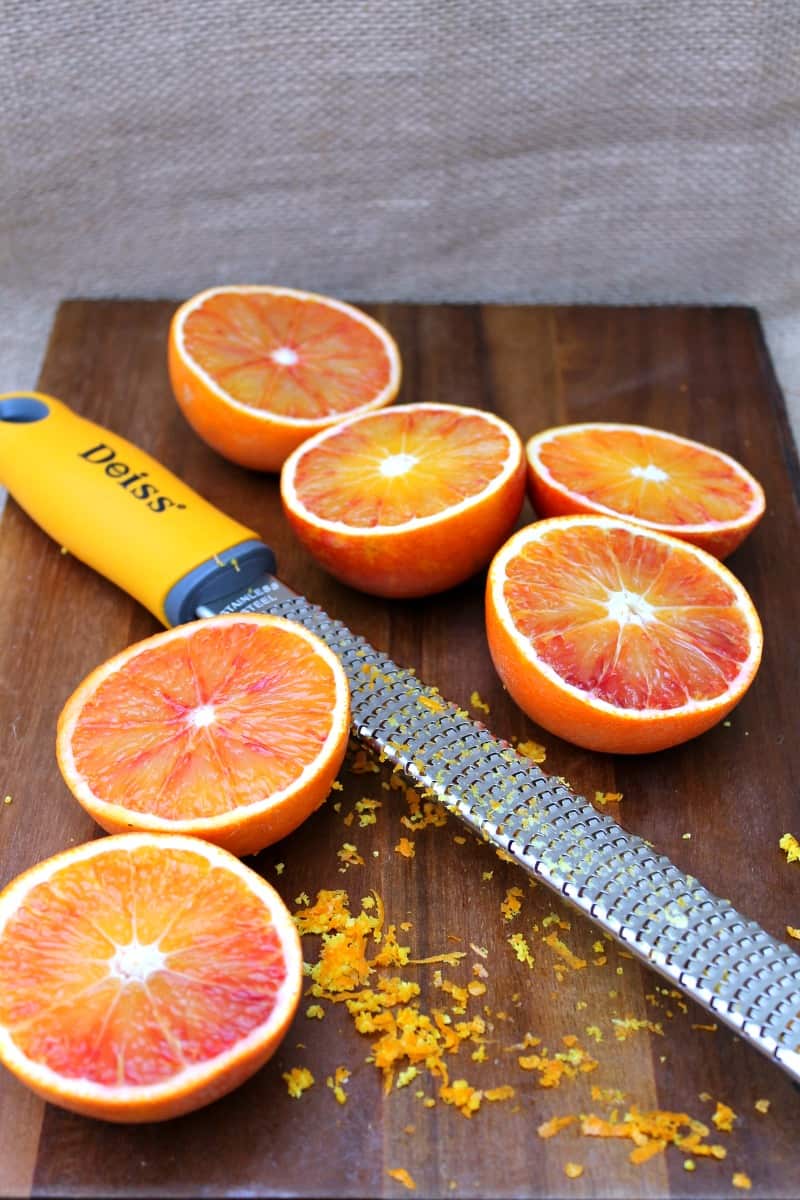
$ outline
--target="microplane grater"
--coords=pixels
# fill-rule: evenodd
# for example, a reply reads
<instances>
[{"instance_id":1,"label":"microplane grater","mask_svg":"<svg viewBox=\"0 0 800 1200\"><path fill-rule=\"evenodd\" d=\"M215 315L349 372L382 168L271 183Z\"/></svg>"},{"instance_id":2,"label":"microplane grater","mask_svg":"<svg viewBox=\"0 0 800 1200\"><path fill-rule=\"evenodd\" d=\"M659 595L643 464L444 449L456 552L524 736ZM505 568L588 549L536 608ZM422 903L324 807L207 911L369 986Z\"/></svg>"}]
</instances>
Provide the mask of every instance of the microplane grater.
<instances>
[{"instance_id":1,"label":"microplane grater","mask_svg":"<svg viewBox=\"0 0 800 1200\"><path fill-rule=\"evenodd\" d=\"M475 833L504 851L528 873L551 887L606 932L800 1081L800 956L682 872L640 838L630 834L488 730L351 631L269 575L243 593L197 609L198 617L245 611L268 613L297 621L322 638L339 657L350 682L353 730L357 738L441 803Z\"/></svg>"}]
</instances>

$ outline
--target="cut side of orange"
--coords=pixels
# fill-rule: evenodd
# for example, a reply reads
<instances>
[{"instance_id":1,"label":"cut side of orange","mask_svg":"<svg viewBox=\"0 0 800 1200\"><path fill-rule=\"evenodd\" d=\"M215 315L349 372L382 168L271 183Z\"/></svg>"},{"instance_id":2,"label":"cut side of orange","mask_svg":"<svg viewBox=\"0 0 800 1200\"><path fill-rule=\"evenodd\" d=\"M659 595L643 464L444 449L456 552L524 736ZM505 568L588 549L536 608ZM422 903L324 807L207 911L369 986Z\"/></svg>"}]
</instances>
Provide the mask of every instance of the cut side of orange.
<instances>
[{"instance_id":1,"label":"cut side of orange","mask_svg":"<svg viewBox=\"0 0 800 1200\"><path fill-rule=\"evenodd\" d=\"M465 407L429 403L409 405L354 418L303 443L286 462L280 480L284 509L296 534L315 559L332 574L359 590L391 598L429 595L460 583L486 564L511 531L524 501L525 471L522 443L513 429L493 414Z\"/></svg>"},{"instance_id":2,"label":"cut side of orange","mask_svg":"<svg viewBox=\"0 0 800 1200\"><path fill-rule=\"evenodd\" d=\"M185 833L205 838L239 855L252 854L290 833L325 800L342 762L349 737L349 687L340 661L321 640L301 626L274 616L242 614L212 618L174 628L130 647L92 672L66 703L58 724L57 756L64 779L77 799L103 828L113 833L131 829Z\"/></svg>"},{"instance_id":3,"label":"cut side of orange","mask_svg":"<svg viewBox=\"0 0 800 1200\"><path fill-rule=\"evenodd\" d=\"M532 504L541 517L587 513L617 516L691 542L721 558L732 552L763 516L765 505L763 490L755 479L739 462L715 449L676 435L642 426L607 423L585 423L552 428L535 435L526 444L529 490Z\"/></svg>"},{"instance_id":4,"label":"cut side of orange","mask_svg":"<svg viewBox=\"0 0 800 1200\"><path fill-rule=\"evenodd\" d=\"M639 753L670 747L700 734L722 719L742 697L756 674L762 652L762 633L757 613L745 588L717 559L688 543L611 518L578 516L543 520L516 533L494 558L487 581L486 618L489 647L497 671L515 701L538 725L570 742L602 752Z\"/></svg>"},{"instance_id":5,"label":"cut side of orange","mask_svg":"<svg viewBox=\"0 0 800 1200\"><path fill-rule=\"evenodd\" d=\"M168 364L175 398L193 429L217 451L242 466L277 472L288 454L306 438L350 415L383 407L392 402L400 386L401 364L396 342L380 324L356 308L332 298L286 288L241 285L209 289L191 298L176 311L169 333Z\"/></svg>"},{"instance_id":6,"label":"cut side of orange","mask_svg":"<svg viewBox=\"0 0 800 1200\"><path fill-rule=\"evenodd\" d=\"M103 839L73 848L31 868L0 893L0 1059L17 1077L48 1101L77 1112L111 1121L153 1121L177 1116L214 1100L244 1081L272 1055L290 1025L302 990L302 953L293 920L275 890L226 851L196 839L167 835L133 834Z\"/></svg>"}]
</instances>

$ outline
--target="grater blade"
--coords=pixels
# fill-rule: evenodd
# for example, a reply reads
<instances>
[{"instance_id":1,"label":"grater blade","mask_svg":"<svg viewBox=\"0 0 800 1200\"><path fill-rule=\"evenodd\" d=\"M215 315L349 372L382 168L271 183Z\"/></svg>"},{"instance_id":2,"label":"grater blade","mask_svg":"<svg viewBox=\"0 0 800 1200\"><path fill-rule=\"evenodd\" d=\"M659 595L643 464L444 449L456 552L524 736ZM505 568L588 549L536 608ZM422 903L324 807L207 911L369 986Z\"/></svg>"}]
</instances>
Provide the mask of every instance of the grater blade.
<instances>
[{"instance_id":1,"label":"grater blade","mask_svg":"<svg viewBox=\"0 0 800 1200\"><path fill-rule=\"evenodd\" d=\"M334 619L270 575L246 591L197 610L198 617L243 611L269 613L299 622L322 638L340 658L350 682L354 734L459 818L475 833L506 851L526 872L547 884L647 964L683 990L800 1082L800 956L678 869L637 836L628 833L481 725Z\"/></svg>"}]
</instances>

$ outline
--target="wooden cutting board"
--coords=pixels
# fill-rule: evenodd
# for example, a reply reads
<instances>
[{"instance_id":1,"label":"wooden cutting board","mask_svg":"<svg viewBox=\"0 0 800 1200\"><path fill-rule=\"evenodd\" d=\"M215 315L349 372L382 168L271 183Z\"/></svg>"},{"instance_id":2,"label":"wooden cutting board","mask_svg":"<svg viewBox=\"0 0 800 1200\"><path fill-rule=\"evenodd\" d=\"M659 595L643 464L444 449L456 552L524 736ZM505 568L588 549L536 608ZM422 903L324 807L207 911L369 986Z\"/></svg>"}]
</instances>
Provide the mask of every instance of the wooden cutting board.
<instances>
[{"instance_id":1,"label":"wooden cutting board","mask_svg":"<svg viewBox=\"0 0 800 1200\"><path fill-rule=\"evenodd\" d=\"M471 1042L447 1060L450 1076L483 1089L512 1084L514 1099L484 1103L470 1119L436 1099L438 1082L427 1073L386 1095L366 1037L358 1033L343 1005L326 1004L322 1021L299 1014L278 1055L238 1092L195 1115L157 1127L115 1127L44 1106L0 1068L0 1195L396 1196L406 1189L386 1171L405 1167L422 1196L730 1196L737 1170L751 1176L754 1196L800 1195L800 1093L783 1073L697 1008L663 992L661 980L609 946L598 966L597 931L513 867L449 823L412 834L400 821L409 808L402 792L386 790L386 775L345 770L341 790L295 835L253 861L289 902L323 888L346 888L354 908L374 889L415 958L465 950L458 966L410 965L402 973L420 984L423 1011L453 1009L434 972L462 986L486 969L486 992L466 1005L487 1024L487 1061L473 1062ZM142 446L225 511L261 532L275 548L283 578L467 708L477 693L491 712L473 710L501 735L544 743L546 767L585 794L622 792L617 819L780 938L800 922L800 864L788 864L777 843L787 830L800 835L798 704L798 461L756 315L748 310L378 306L369 310L397 336L405 366L402 401L435 400L492 408L514 424L523 438L552 423L598 419L642 422L706 441L740 458L765 485L769 505L762 525L728 563L751 592L765 625L763 668L749 694L729 720L693 743L652 757L616 758L580 751L532 726L504 693L493 672L483 633L481 578L443 596L413 603L381 602L334 583L297 547L281 514L276 478L245 472L215 455L188 429L171 396L164 360L170 303L69 301L59 311L39 386ZM153 617L53 544L9 501L0 524L0 734L2 745L0 824L0 885L49 854L99 834L61 782L53 754L56 717L68 694L90 669L128 643L156 631ZM710 1131L726 1159L695 1158L694 1172L674 1145L641 1167L627 1161L633 1143L582 1138L573 1126L546 1142L536 1135L539 1124L556 1115L611 1111L591 1086L624 1092L617 1109L678 1109L708 1123L719 1099L738 1113L732 1133ZM600 1065L551 1089L517 1063L527 1033L555 1053L574 1035ZM281 1075L296 1065L310 1068L317 1083L299 1099L291 1099ZM553 930L587 966L571 970L542 938ZM523 887L522 913L509 922L500 911L508 888ZM351 1072L342 1106L325 1082L339 1065ZM374 824L362 826L354 804L365 797L382 802ZM524 932L536 966L518 961L506 939ZM354 844L365 863L343 869L336 849ZM404 834L416 842L413 860L394 852ZM564 1175L567 1161L585 1167L577 1180ZM307 938L304 953L313 960L318 940Z\"/></svg>"}]
</instances>

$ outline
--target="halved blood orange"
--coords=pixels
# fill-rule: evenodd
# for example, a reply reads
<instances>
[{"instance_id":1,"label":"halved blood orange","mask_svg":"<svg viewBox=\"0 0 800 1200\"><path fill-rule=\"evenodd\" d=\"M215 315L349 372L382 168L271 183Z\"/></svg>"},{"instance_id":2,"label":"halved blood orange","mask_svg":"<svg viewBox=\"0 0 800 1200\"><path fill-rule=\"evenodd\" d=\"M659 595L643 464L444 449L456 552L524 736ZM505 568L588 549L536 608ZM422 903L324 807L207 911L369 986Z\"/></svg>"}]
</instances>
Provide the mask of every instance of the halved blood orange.
<instances>
[{"instance_id":1,"label":"halved blood orange","mask_svg":"<svg viewBox=\"0 0 800 1200\"><path fill-rule=\"evenodd\" d=\"M168 338L168 365L175 398L192 428L218 452L244 467L277 472L290 451L309 436L349 415L382 407L392 402L400 386L401 366L396 342L378 322L359 310L336 299L286 288L253 285L212 288L193 297L176 310Z\"/></svg>"},{"instance_id":2,"label":"halved blood orange","mask_svg":"<svg viewBox=\"0 0 800 1200\"><path fill-rule=\"evenodd\" d=\"M492 413L451 405L420 403L353 418L303 443L286 462L281 477L281 494L287 517L300 540L321 565L341 580L365 592L390 597L419 597L456 585L484 566L511 531L524 501L525 471L521 441L512 427Z\"/></svg>"},{"instance_id":3,"label":"halved blood orange","mask_svg":"<svg viewBox=\"0 0 800 1200\"><path fill-rule=\"evenodd\" d=\"M31 868L0 893L0 1060L29 1087L52 1103L91 1116L118 1122L154 1121L177 1116L206 1104L242 1083L270 1057L286 1032L297 1007L302 987L302 956L296 928L280 897L264 880L225 851L198 839L160 834L128 834L79 845Z\"/></svg>"},{"instance_id":4,"label":"halved blood orange","mask_svg":"<svg viewBox=\"0 0 800 1200\"><path fill-rule=\"evenodd\" d=\"M755 607L743 586L717 559L689 543L612 518L577 516L547 519L520 530L497 554L489 570L486 599L486 623L490 652L501 679L522 709L545 729L573 743L602 752L637 753L667 748L696 736L721 720L743 696L759 667L763 636Z\"/></svg>"},{"instance_id":5,"label":"halved blood orange","mask_svg":"<svg viewBox=\"0 0 800 1200\"><path fill-rule=\"evenodd\" d=\"M742 465L721 451L670 433L643 426L611 423L583 423L550 428L534 436L526 443L529 491L533 506L541 517L587 513L617 516L691 542L722 559L732 552L763 516L765 503L762 487Z\"/></svg>"},{"instance_id":6,"label":"halved blood orange","mask_svg":"<svg viewBox=\"0 0 800 1200\"><path fill-rule=\"evenodd\" d=\"M280 618L246 613L198 621L163 632L130 647L90 673L63 708L57 731L57 757L64 779L76 798L103 828L113 833L131 829L183 833L205 838L239 855L252 854L290 833L324 801L341 765L349 737L349 687L340 661L320 639L301 626Z\"/></svg>"}]
</instances>

